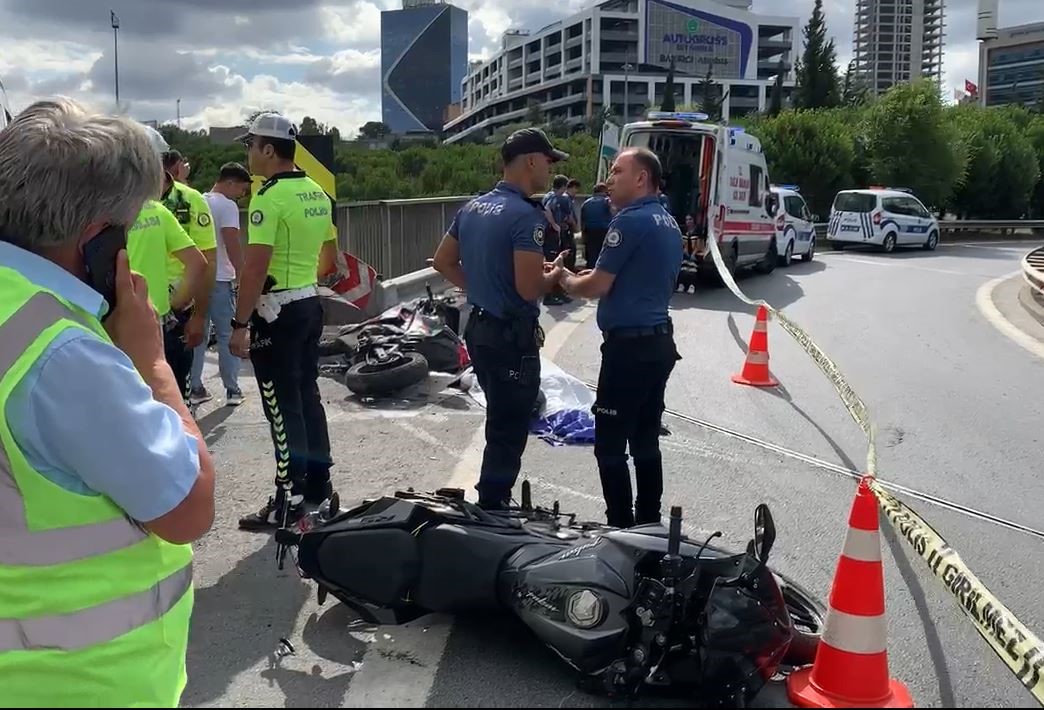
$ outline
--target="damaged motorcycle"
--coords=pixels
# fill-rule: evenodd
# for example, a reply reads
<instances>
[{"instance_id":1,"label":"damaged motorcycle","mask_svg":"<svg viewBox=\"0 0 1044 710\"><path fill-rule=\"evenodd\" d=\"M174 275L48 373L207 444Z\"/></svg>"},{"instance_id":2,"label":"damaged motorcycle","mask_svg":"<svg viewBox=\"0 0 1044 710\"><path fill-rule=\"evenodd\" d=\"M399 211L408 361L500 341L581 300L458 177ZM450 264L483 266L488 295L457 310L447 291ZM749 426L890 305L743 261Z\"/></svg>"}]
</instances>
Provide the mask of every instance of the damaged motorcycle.
<instances>
[{"instance_id":1,"label":"damaged motorcycle","mask_svg":"<svg viewBox=\"0 0 1044 710\"><path fill-rule=\"evenodd\" d=\"M466 349L458 333L460 318L460 296L435 296L428 285L426 297L398 305L367 321L344 327L333 338L324 338L320 344L320 357L341 359L346 367L344 382L350 391L363 396L380 396L389 395L423 381L431 371L456 374L469 364Z\"/></svg>"},{"instance_id":2,"label":"damaged motorcycle","mask_svg":"<svg viewBox=\"0 0 1044 710\"><path fill-rule=\"evenodd\" d=\"M826 616L824 606L800 586L766 564L777 533L767 505L755 509L753 538L743 552L731 552L709 544L720 532L701 542L682 535L682 509L671 508L668 529L658 524L621 529L577 521L575 515L562 513L557 502L549 509L533 506L528 480L522 484L522 505L490 513L465 500L461 489L443 489L429 495L408 489L342 510L336 497L293 527L276 532L280 560L291 549L300 575L317 583L320 604L331 594L372 624L400 624L435 611L462 614L495 611L515 614L540 640L579 673L584 690L632 699L650 685L677 691L702 702L740 707L749 702L773 676L813 663Z\"/></svg>"}]
</instances>

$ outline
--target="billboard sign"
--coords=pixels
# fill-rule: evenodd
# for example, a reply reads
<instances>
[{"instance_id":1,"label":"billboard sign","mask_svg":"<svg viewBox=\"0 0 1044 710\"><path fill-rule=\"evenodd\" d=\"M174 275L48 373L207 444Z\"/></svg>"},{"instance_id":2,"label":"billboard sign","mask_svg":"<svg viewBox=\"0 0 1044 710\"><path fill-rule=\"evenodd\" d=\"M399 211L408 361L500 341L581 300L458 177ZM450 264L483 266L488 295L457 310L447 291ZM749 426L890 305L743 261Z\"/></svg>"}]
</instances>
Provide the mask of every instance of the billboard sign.
<instances>
[{"instance_id":1,"label":"billboard sign","mask_svg":"<svg viewBox=\"0 0 1044 710\"><path fill-rule=\"evenodd\" d=\"M743 22L686 7L664 0L646 0L645 31L645 63L668 67L673 59L677 73L704 76L710 68L713 78L726 79L745 79L754 33L751 26Z\"/></svg>"}]
</instances>

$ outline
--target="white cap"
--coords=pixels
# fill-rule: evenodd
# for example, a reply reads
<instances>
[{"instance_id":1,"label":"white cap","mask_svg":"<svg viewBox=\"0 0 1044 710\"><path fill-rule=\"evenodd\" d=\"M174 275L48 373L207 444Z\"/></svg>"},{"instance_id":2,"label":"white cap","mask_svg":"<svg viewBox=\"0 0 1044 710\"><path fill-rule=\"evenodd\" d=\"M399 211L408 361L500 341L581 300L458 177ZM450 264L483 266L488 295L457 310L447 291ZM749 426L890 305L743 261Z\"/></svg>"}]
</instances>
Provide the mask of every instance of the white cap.
<instances>
[{"instance_id":1,"label":"white cap","mask_svg":"<svg viewBox=\"0 0 1044 710\"><path fill-rule=\"evenodd\" d=\"M271 112L259 114L247 128L247 132L236 140L242 141L251 136L260 136L294 141L297 137L297 127L287 118L277 113Z\"/></svg>"},{"instance_id":2,"label":"white cap","mask_svg":"<svg viewBox=\"0 0 1044 710\"><path fill-rule=\"evenodd\" d=\"M153 149L158 155L162 155L170 150L170 146L160 132L156 129L150 126L142 124L142 125L147 134Z\"/></svg>"}]
</instances>

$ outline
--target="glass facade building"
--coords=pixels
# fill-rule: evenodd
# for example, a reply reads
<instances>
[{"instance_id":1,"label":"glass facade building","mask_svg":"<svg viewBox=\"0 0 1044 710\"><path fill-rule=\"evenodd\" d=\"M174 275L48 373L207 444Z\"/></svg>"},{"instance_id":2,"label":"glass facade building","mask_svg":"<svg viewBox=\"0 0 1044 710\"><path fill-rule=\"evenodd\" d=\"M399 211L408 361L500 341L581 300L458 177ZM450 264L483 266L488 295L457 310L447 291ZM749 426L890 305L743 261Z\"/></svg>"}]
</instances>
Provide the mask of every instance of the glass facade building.
<instances>
[{"instance_id":1,"label":"glass facade building","mask_svg":"<svg viewBox=\"0 0 1044 710\"><path fill-rule=\"evenodd\" d=\"M434 2L416 2L404 2L404 9L381 12L381 74L382 120L396 134L419 132L439 132L448 119L447 108L460 102L462 81L468 70L468 12L449 4Z\"/></svg>"}]
</instances>

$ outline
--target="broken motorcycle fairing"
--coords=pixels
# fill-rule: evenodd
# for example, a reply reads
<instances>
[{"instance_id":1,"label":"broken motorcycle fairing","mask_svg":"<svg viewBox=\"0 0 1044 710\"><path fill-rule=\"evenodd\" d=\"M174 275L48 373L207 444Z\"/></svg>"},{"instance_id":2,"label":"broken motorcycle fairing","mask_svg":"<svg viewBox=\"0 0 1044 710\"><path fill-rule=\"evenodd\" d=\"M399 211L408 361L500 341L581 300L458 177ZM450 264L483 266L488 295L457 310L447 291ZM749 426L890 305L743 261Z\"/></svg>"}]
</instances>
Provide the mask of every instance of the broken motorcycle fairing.
<instances>
[{"instance_id":1,"label":"broken motorcycle fairing","mask_svg":"<svg viewBox=\"0 0 1044 710\"><path fill-rule=\"evenodd\" d=\"M681 509L672 509L669 530L660 525L644 525L624 530L575 521L574 516L532 506L525 481L522 507L489 513L464 500L460 489L445 489L431 495L402 491L340 511L336 495L329 507L304 518L297 527L276 532L279 543L295 548L299 573L317 582L321 603L330 593L371 623L400 624L431 612L466 613L504 611L516 614L538 638L581 674L586 686L616 696L633 697L646 686L668 687L732 706L746 704L776 673L813 662L825 613L822 603L765 564L776 533L767 505L757 506L754 537L745 552L736 554L706 544L692 540L681 534Z\"/></svg>"}]
</instances>

